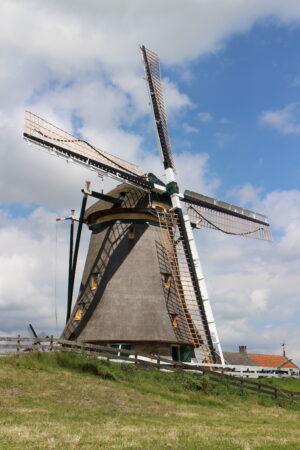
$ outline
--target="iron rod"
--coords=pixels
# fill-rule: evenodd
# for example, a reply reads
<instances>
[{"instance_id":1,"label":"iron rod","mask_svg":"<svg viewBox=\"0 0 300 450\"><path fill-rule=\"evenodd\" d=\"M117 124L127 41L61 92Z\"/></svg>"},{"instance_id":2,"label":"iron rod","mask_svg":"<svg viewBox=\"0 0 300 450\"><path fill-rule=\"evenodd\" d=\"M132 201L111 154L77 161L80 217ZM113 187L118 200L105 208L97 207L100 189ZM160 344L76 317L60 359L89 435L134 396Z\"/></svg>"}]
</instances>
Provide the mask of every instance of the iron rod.
<instances>
[{"instance_id":1,"label":"iron rod","mask_svg":"<svg viewBox=\"0 0 300 450\"><path fill-rule=\"evenodd\" d=\"M117 205L121 205L122 204L122 200L105 194L93 191L91 191L91 196Z\"/></svg>"},{"instance_id":2,"label":"iron rod","mask_svg":"<svg viewBox=\"0 0 300 450\"><path fill-rule=\"evenodd\" d=\"M30 325L29 323L28 327L32 333L35 339L36 338L38 337L31 323Z\"/></svg>"},{"instance_id":3,"label":"iron rod","mask_svg":"<svg viewBox=\"0 0 300 450\"><path fill-rule=\"evenodd\" d=\"M84 194L82 201L81 209L80 214L78 225L75 245L73 258L72 265L72 270L70 284L69 298L68 302L67 321L67 323L69 319L71 314L72 302L73 293L75 277L77 261L80 242L83 222L87 200L87 195Z\"/></svg>"},{"instance_id":4,"label":"iron rod","mask_svg":"<svg viewBox=\"0 0 300 450\"><path fill-rule=\"evenodd\" d=\"M69 266L68 287L68 296L67 307L66 324L70 316L71 311L72 297L71 291L72 275L73 254L74 233L74 221L75 220L71 219L70 230L70 236L69 257Z\"/></svg>"}]
</instances>

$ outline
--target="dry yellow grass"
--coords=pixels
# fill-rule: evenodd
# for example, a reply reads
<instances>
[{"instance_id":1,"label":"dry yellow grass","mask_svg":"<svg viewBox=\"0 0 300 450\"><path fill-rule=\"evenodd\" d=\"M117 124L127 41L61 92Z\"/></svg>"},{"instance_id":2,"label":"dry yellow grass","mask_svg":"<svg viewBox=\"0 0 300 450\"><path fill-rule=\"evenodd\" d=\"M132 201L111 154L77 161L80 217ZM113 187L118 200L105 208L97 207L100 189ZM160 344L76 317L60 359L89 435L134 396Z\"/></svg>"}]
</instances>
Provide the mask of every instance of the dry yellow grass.
<instances>
[{"instance_id":1,"label":"dry yellow grass","mask_svg":"<svg viewBox=\"0 0 300 450\"><path fill-rule=\"evenodd\" d=\"M163 378L169 375L153 375L140 371L114 381L105 379L101 376L80 372L73 369L59 367L52 361L39 361L30 356L18 360L0 360L0 449L79 449L249 449L300 449L299 410L285 409L274 404L262 405L260 400L252 396L241 397L236 395L211 393L180 388L178 384L165 383ZM114 368L107 367L112 373Z\"/></svg>"}]
</instances>

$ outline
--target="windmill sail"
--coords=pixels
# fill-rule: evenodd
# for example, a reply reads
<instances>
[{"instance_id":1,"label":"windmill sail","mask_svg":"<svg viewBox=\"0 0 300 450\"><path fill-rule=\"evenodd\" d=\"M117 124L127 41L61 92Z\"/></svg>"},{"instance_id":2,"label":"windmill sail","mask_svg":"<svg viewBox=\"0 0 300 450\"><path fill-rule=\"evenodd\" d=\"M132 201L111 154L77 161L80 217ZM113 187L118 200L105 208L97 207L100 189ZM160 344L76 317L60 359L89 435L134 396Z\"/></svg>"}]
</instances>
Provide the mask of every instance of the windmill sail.
<instances>
[{"instance_id":1,"label":"windmill sail","mask_svg":"<svg viewBox=\"0 0 300 450\"><path fill-rule=\"evenodd\" d=\"M67 132L62 130L49 122L26 110L25 117L25 131L23 135L26 140L45 148L54 154L98 172L103 172L109 174L110 176L119 180L124 180L149 190L153 189L154 185L145 179L143 172L135 165L112 155L100 149L93 146L86 141L76 137Z\"/></svg>"},{"instance_id":2,"label":"windmill sail","mask_svg":"<svg viewBox=\"0 0 300 450\"><path fill-rule=\"evenodd\" d=\"M239 236L268 241L272 240L270 228L267 217L263 215L250 210L245 209L238 206L209 197L186 190L184 196L185 208L193 227L199 228L203 227L220 231L226 234Z\"/></svg>"},{"instance_id":3,"label":"windmill sail","mask_svg":"<svg viewBox=\"0 0 300 450\"><path fill-rule=\"evenodd\" d=\"M160 145L163 158L164 168L172 168L175 172L175 165L171 148L164 102L162 82L161 78L159 58L155 53L142 46L141 49L142 52L146 78L148 84L153 111Z\"/></svg>"},{"instance_id":4,"label":"windmill sail","mask_svg":"<svg viewBox=\"0 0 300 450\"><path fill-rule=\"evenodd\" d=\"M209 364L224 360L199 258L193 235L192 228L206 227L228 234L267 240L272 240L266 216L189 191L180 195L170 140L164 102L159 59L155 53L142 46L141 51L166 178L164 184L153 174L146 175L135 165L109 154L81 139L75 137L33 114L26 111L26 127L24 138L55 155L123 182L107 195L83 190L84 196L91 195L101 199L85 212L85 221L91 231L91 238L77 301L62 334L63 338L114 345L120 348L124 345L136 351L150 352L189 362L194 357L201 362Z\"/></svg>"},{"instance_id":5,"label":"windmill sail","mask_svg":"<svg viewBox=\"0 0 300 450\"><path fill-rule=\"evenodd\" d=\"M167 182L166 188L170 195L174 213L173 221L173 225L167 225L166 222L172 222L171 217L168 213L162 228L166 227L169 231L169 238L172 239L173 233L178 234L178 247L174 248L173 263L177 268L177 272L174 276L178 278L178 296L183 306L195 347L202 350L198 356L203 360L210 362L216 362L216 358L214 344L207 317L207 311L204 305L196 267L195 260L190 244L181 204L171 145L169 136L166 116L164 104L162 84L159 59L155 53L142 46L141 48L145 70L155 122L159 140ZM179 257L179 249L181 249L181 253Z\"/></svg>"}]
</instances>

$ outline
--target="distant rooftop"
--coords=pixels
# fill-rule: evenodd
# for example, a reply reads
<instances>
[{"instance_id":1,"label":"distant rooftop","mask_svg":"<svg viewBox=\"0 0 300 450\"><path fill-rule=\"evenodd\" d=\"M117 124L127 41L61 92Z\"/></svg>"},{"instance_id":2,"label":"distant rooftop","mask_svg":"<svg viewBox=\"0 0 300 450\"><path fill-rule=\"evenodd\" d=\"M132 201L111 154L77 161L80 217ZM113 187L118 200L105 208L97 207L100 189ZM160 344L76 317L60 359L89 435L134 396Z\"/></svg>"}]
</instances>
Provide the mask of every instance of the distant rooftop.
<instances>
[{"instance_id":1,"label":"distant rooftop","mask_svg":"<svg viewBox=\"0 0 300 450\"><path fill-rule=\"evenodd\" d=\"M297 368L299 367L289 360L286 356L280 355L256 354L254 353L247 353L247 346L239 346L239 352L223 352L224 358L227 363L231 365L256 366L277 368L281 365L283 369L293 368Z\"/></svg>"}]
</instances>

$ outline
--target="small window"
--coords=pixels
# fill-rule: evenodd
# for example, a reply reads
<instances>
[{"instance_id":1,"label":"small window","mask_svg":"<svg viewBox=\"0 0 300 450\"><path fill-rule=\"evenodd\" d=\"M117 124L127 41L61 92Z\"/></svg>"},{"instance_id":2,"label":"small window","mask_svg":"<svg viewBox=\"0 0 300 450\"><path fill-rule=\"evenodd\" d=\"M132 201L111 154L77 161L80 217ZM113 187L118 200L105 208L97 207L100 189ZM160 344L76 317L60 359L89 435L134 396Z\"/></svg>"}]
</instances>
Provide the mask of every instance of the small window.
<instances>
[{"instance_id":1,"label":"small window","mask_svg":"<svg viewBox=\"0 0 300 450\"><path fill-rule=\"evenodd\" d=\"M83 315L83 311L81 307L78 307L75 313L75 315L74 320L76 321L80 321Z\"/></svg>"},{"instance_id":2,"label":"small window","mask_svg":"<svg viewBox=\"0 0 300 450\"><path fill-rule=\"evenodd\" d=\"M165 273L163 274L164 280L164 288L169 289L170 289L171 285L171 274L167 273Z\"/></svg>"},{"instance_id":3,"label":"small window","mask_svg":"<svg viewBox=\"0 0 300 450\"><path fill-rule=\"evenodd\" d=\"M93 273L90 280L90 289L93 291L97 289L98 278L98 274L97 273Z\"/></svg>"},{"instance_id":4,"label":"small window","mask_svg":"<svg viewBox=\"0 0 300 450\"><path fill-rule=\"evenodd\" d=\"M180 361L180 347L178 346L172 345L171 348L172 355L172 359L175 361Z\"/></svg>"},{"instance_id":5,"label":"small window","mask_svg":"<svg viewBox=\"0 0 300 450\"><path fill-rule=\"evenodd\" d=\"M131 350L131 346L130 344L122 343L123 344L119 343L121 344L111 344L110 347L115 348L119 350L123 350L121 349L127 350ZM115 351L117 352L110 352L111 355L122 356L128 357L130 355L127 353L123 353L119 351Z\"/></svg>"},{"instance_id":6,"label":"small window","mask_svg":"<svg viewBox=\"0 0 300 450\"><path fill-rule=\"evenodd\" d=\"M132 226L129 227L128 238L129 240L133 240L135 237L134 227Z\"/></svg>"},{"instance_id":7,"label":"small window","mask_svg":"<svg viewBox=\"0 0 300 450\"><path fill-rule=\"evenodd\" d=\"M171 319L172 325L174 328L178 328L177 318L177 314L171 314Z\"/></svg>"}]
</instances>

